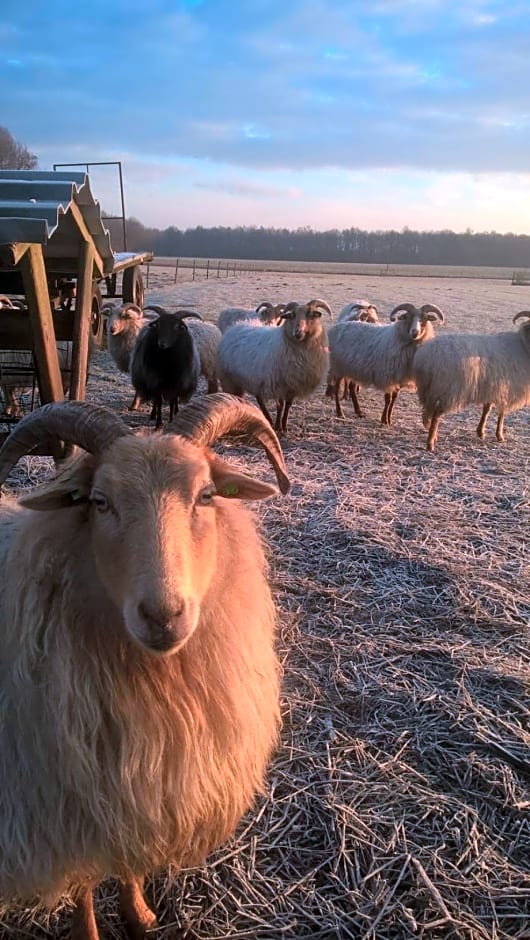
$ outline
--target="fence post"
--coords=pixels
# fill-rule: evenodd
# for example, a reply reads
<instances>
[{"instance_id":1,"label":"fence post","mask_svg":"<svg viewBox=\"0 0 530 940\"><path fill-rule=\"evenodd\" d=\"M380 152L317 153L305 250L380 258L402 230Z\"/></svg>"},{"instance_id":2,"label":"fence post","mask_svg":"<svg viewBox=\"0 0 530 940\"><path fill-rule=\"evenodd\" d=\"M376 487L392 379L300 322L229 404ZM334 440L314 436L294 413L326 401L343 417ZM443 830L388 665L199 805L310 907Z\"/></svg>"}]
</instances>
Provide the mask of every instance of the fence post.
<instances>
[{"instance_id":1,"label":"fence post","mask_svg":"<svg viewBox=\"0 0 530 940\"><path fill-rule=\"evenodd\" d=\"M218 260L217 267L217 278L219 278L220 274L220 268L221 262L222 261Z\"/></svg>"},{"instance_id":2,"label":"fence post","mask_svg":"<svg viewBox=\"0 0 530 940\"><path fill-rule=\"evenodd\" d=\"M178 273L179 260L177 257L176 261L175 270L174 281L175 285L177 283Z\"/></svg>"},{"instance_id":3,"label":"fence post","mask_svg":"<svg viewBox=\"0 0 530 940\"><path fill-rule=\"evenodd\" d=\"M148 262L146 266L146 288L149 288L149 277L150 267L150 263Z\"/></svg>"},{"instance_id":4,"label":"fence post","mask_svg":"<svg viewBox=\"0 0 530 940\"><path fill-rule=\"evenodd\" d=\"M192 277L193 282L195 279L195 275L196 261L194 258L193 262Z\"/></svg>"},{"instance_id":5,"label":"fence post","mask_svg":"<svg viewBox=\"0 0 530 940\"><path fill-rule=\"evenodd\" d=\"M206 273L206 278L208 281L209 277L209 271L210 261L208 258L207 262Z\"/></svg>"},{"instance_id":6,"label":"fence post","mask_svg":"<svg viewBox=\"0 0 530 940\"><path fill-rule=\"evenodd\" d=\"M227 260L226 269L226 278L228 278L229 266L228 262Z\"/></svg>"}]
</instances>

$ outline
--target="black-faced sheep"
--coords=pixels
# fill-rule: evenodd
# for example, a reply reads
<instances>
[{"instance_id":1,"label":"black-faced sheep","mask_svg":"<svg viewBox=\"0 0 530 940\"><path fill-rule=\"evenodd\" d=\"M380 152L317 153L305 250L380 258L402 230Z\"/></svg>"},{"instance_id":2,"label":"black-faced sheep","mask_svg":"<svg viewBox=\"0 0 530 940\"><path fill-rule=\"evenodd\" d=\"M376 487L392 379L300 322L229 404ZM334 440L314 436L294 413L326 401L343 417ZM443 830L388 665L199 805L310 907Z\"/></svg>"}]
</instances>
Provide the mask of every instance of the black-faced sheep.
<instances>
[{"instance_id":1,"label":"black-faced sheep","mask_svg":"<svg viewBox=\"0 0 530 940\"><path fill-rule=\"evenodd\" d=\"M335 384L337 413L341 414L337 383L344 377L359 385L372 386L384 392L385 403L380 423L390 425L394 405L400 388L411 385L413 360L418 349L435 336L432 321L437 320L444 323L444 315L438 307L432 304L424 304L419 310L411 303L401 303L390 313L391 324L383 326L360 322L339 322L329 329L330 370L328 379Z\"/></svg>"},{"instance_id":2,"label":"black-faced sheep","mask_svg":"<svg viewBox=\"0 0 530 940\"><path fill-rule=\"evenodd\" d=\"M224 390L240 396L246 392L254 395L265 416L272 423L272 419L266 406L267 399L275 399L277 407L275 429L286 434L289 411L295 398L304 398L311 394L320 384L328 366L328 353L326 333L321 322L321 311L325 309L331 316L331 310L326 301L315 299L306 304L288 303L281 317L283 324L275 327L257 327L251 323L235 324L224 334L218 349L218 368L220 381Z\"/></svg>"},{"instance_id":3,"label":"black-faced sheep","mask_svg":"<svg viewBox=\"0 0 530 940\"><path fill-rule=\"evenodd\" d=\"M439 421L444 414L458 412L473 404L482 404L483 410L477 429L478 436L483 439L487 417L494 405L498 413L496 436L498 441L504 441L504 422L505 414L530 404L530 311L522 311L514 316L513 323L524 320L517 331L506 331L495 334L455 333L437 337L417 354L414 364L413 375L422 409L424 426L428 429L427 449L432 452L436 445Z\"/></svg>"},{"instance_id":4,"label":"black-faced sheep","mask_svg":"<svg viewBox=\"0 0 530 940\"><path fill-rule=\"evenodd\" d=\"M274 649L275 616L263 550L252 512L241 502L274 495L276 487L244 474L208 448L221 436L234 431L249 434L265 449L283 493L290 488L277 436L258 410L224 394L206 396L181 411L166 435L135 435L108 409L77 402L47 405L23 418L0 451L0 485L19 458L43 440L58 439L76 444L87 451L54 479L15 499L0 500L0 666L0 897L7 906L39 898L50 904L65 894L75 901L72 935L77 940L99 940L92 905L92 887L108 875L120 879L120 904L132 938L142 937L155 918L145 904L139 883L144 874L167 866L186 867L200 864L208 853L228 837L261 788L279 728L278 664Z\"/></svg>"},{"instance_id":5,"label":"black-faced sheep","mask_svg":"<svg viewBox=\"0 0 530 940\"><path fill-rule=\"evenodd\" d=\"M136 393L134 405L137 401L146 402L150 401L153 405L152 416L155 420L157 429L162 423L162 402L169 402L169 420L178 409L179 402L186 402L196 390L200 373L200 362L198 350L184 320L188 317L202 319L199 314L183 310L169 313L163 307L153 306L149 308L160 314L157 318L142 328L138 336L131 358L130 370L132 383Z\"/></svg>"},{"instance_id":6,"label":"black-faced sheep","mask_svg":"<svg viewBox=\"0 0 530 940\"><path fill-rule=\"evenodd\" d=\"M255 320L259 320L262 325L272 326L280 323L281 315L285 308L284 304L273 305L271 302L262 302L257 306L255 310L249 310L245 308L228 308L222 311L219 315L217 323L219 329L223 334L230 327L236 323Z\"/></svg>"}]
</instances>

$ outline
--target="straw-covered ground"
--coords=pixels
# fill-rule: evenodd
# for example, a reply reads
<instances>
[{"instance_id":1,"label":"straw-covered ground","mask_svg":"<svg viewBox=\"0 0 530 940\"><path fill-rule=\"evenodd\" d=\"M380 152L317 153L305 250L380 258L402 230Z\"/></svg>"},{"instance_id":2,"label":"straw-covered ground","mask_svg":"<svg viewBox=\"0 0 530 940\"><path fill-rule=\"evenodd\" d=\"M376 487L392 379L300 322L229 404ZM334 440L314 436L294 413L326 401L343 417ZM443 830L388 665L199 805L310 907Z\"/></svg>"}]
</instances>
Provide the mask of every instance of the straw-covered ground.
<instances>
[{"instance_id":1,"label":"straw-covered ground","mask_svg":"<svg viewBox=\"0 0 530 940\"><path fill-rule=\"evenodd\" d=\"M361 392L367 417L339 419L322 391L294 405L284 449L293 485L291 494L260 504L259 513L270 552L272 582L278 608L278 649L283 665L283 735L264 793L232 839L202 869L157 878L150 888L162 925L153 938L269 940L404 940L410 938L481 940L530 937L530 547L529 532L530 424L528 409L507 417L507 443L496 443L493 424L484 442L474 435L479 411L442 419L437 452L428 455L416 397L403 393L397 401L392 429L380 426L381 394ZM370 297L385 315L398 302L436 303L446 312L446 330L509 330L512 315L530 305L530 289L501 282L267 274L173 284L171 272L151 271L149 300L196 309L212 320L225 305L321 297L337 311L353 297ZM117 373L106 352L100 352L93 365L87 396L119 410L131 424L147 424L148 412L132 418L126 409L132 395L127 378ZM25 915L3 921L1 937L66 936L67 917L59 910L48 921ZM113 882L99 892L98 911L108 939L121 937ZM222 449L268 479L271 471L261 455L229 442ZM42 462L33 457L17 474L21 485L42 474Z\"/></svg>"}]
</instances>

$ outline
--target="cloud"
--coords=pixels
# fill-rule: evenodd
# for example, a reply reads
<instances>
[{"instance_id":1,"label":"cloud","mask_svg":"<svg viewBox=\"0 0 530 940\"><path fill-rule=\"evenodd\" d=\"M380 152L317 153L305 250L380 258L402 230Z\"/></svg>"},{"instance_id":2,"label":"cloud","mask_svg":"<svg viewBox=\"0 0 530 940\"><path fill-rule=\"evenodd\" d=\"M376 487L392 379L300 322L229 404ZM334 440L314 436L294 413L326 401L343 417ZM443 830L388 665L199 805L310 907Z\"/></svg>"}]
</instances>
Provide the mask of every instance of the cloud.
<instances>
[{"instance_id":1,"label":"cloud","mask_svg":"<svg viewBox=\"0 0 530 940\"><path fill-rule=\"evenodd\" d=\"M152 0L148 8L138 0L93 0L89 9L59 0L44 6L40 0L8 1L0 31L12 65L0 60L3 101L2 123L45 162L121 157L130 165L129 178L152 194L165 186L182 196L184 186L213 193L272 204L275 184L285 194L293 186L306 193L298 178L321 180L353 173L380 180L383 174L438 174L455 180L457 174L480 174L491 183L498 173L524 174L530 165L529 56L530 25L527 2L490 0L382 0L256 0L251 5L241 0L177 0ZM323 208L316 191L312 203ZM217 171L203 176L205 165ZM240 200L239 212L249 207Z\"/></svg>"},{"instance_id":2,"label":"cloud","mask_svg":"<svg viewBox=\"0 0 530 940\"><path fill-rule=\"evenodd\" d=\"M215 181L207 181L197 180L192 184L195 188L217 193L222 193L241 196L250 196L267 199L279 199L283 198L292 199L296 199L300 198L300 190L294 186L286 187L240 181L221 180Z\"/></svg>"}]
</instances>

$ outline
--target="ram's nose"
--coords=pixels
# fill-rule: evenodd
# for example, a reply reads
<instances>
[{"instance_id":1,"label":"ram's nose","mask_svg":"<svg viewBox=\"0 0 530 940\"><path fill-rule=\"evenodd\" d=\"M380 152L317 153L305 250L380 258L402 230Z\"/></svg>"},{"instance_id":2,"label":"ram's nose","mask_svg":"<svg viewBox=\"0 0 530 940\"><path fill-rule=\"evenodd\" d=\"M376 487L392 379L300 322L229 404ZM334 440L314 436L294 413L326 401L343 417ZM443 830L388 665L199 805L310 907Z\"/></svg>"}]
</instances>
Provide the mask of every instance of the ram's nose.
<instances>
[{"instance_id":1,"label":"ram's nose","mask_svg":"<svg viewBox=\"0 0 530 940\"><path fill-rule=\"evenodd\" d=\"M182 644L189 632L187 619L185 615L186 607L183 598L177 598L171 606L158 605L148 601L141 601L138 606L138 616L144 627L142 634L144 645L155 652L164 653Z\"/></svg>"}]
</instances>

